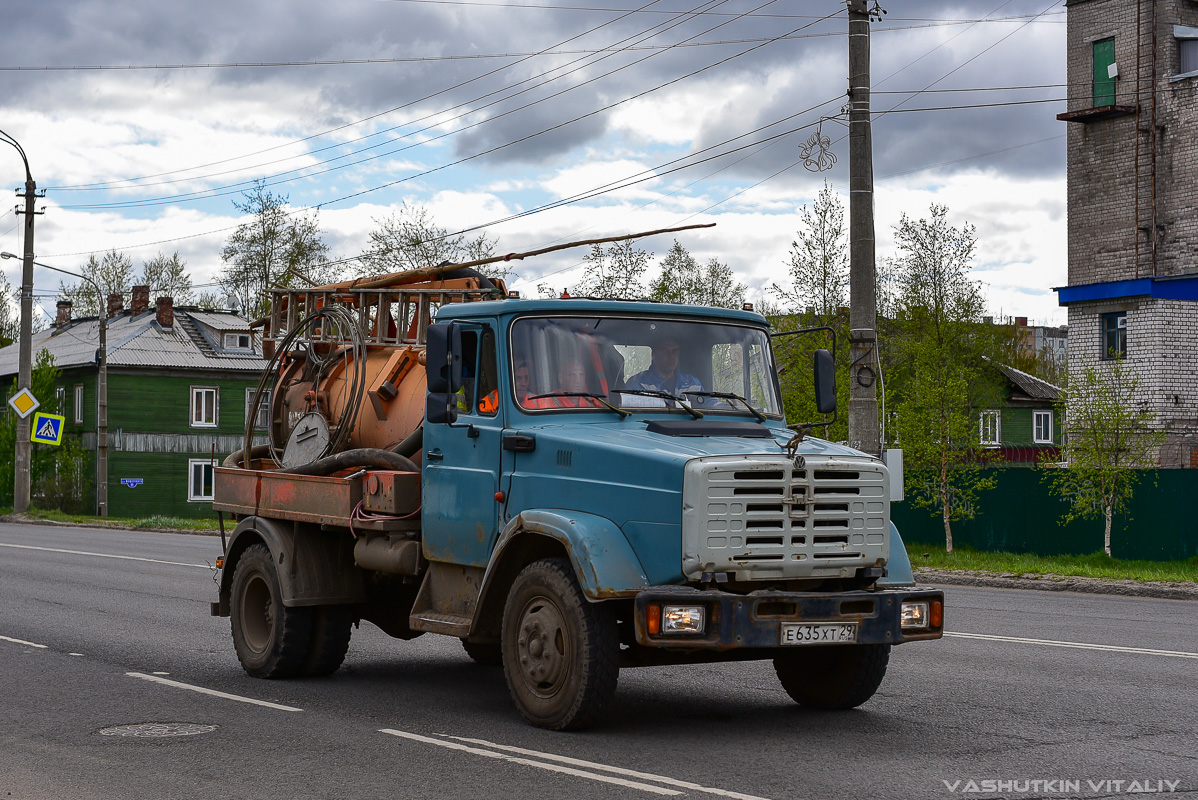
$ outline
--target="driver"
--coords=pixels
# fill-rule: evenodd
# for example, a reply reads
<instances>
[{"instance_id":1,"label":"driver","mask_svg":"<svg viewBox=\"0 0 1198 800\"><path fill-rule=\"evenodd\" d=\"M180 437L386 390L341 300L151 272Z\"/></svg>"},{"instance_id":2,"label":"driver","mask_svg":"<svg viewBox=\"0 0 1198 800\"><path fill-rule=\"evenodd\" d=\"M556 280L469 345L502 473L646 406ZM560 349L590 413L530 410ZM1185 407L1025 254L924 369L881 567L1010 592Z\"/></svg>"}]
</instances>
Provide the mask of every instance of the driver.
<instances>
[{"instance_id":1,"label":"driver","mask_svg":"<svg viewBox=\"0 0 1198 800\"><path fill-rule=\"evenodd\" d=\"M703 391L703 386L698 378L678 369L680 354L679 340L672 338L663 338L653 344L651 364L648 369L631 377L626 383L624 388L631 390L642 390L663 391L681 398L688 391Z\"/></svg>"}]
</instances>

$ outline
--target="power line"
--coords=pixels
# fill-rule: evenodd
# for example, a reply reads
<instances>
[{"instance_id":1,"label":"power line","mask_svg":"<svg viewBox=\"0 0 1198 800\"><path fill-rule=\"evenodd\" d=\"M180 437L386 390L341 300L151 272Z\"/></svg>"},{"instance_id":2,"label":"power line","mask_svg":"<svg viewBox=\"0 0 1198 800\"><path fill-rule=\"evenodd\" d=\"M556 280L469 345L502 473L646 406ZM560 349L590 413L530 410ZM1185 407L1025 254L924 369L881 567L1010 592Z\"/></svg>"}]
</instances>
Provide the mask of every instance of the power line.
<instances>
[{"instance_id":1,"label":"power line","mask_svg":"<svg viewBox=\"0 0 1198 800\"><path fill-rule=\"evenodd\" d=\"M638 64L660 53L653 54L605 73L582 83L570 87L560 92L541 98L536 101L509 110L501 114L470 125L414 144L375 154L316 173L310 171L313 167L345 160L366 150L345 154L319 162L315 165L309 165L266 176L262 179L268 180L295 173L303 173L302 177L310 177L315 174L322 174L333 169L341 169L382 158L455 135L501 118L541 102L549 100L614 73ZM461 103L446 109L435 111L415 120L362 137L355 141L361 141L388 133L411 124L434 118L496 95L504 93L557 71L568 68L587 59L583 57L544 71L524 80ZM149 205L200 197L204 199L236 193L235 191L221 191L225 190L235 190L250 185L253 181L242 181L234 184L179 195L107 204L79 204L63 207L80 208L103 207L128 207ZM406 133L403 138L409 138L455 121L470 114L479 112L499 103L513 98L579 71L583 68L579 67L568 71L486 104L469 110L449 119ZM687 12L667 22L657 24L645 30L616 42L617 46L636 39L644 40L654 35L659 35L676 27L689 19L693 14ZM598 26L564 41L568 42L593 32L604 26ZM160 182L163 183L176 183L185 180L196 180L203 177L215 177L215 175L210 175ZM712 6L722 5L730 0L709 0L703 5ZM592 65L608 58L620 51L616 50L590 62ZM319 152L343 145L339 144L318 149L312 152ZM695 36L701 36L723 25L717 25ZM242 171L253 167L246 167L219 174ZM670 49L676 45L665 46L661 52ZM414 101L399 108L412 105L419 101ZM269 163L292 160L288 158ZM651 5L660 0L652 0ZM141 184L145 186L158 184ZM430 95L423 100L436 95Z\"/></svg>"}]
</instances>

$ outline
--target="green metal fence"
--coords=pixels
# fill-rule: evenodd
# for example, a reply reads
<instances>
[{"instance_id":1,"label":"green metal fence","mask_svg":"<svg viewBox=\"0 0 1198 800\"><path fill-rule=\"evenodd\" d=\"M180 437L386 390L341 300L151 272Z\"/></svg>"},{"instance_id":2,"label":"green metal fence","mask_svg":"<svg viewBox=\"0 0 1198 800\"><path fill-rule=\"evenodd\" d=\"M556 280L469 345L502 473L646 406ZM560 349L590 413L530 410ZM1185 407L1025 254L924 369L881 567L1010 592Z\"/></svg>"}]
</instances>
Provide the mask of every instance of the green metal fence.
<instances>
[{"instance_id":1,"label":"green metal fence","mask_svg":"<svg viewBox=\"0 0 1198 800\"><path fill-rule=\"evenodd\" d=\"M981 551L1003 551L1044 555L1085 554L1103 550L1103 524L1102 518L1060 524L1068 508L1067 502L1051 494L1043 470L1009 468L995 470L998 480L996 489L980 494L975 518L952 522L954 546L966 545ZM1179 560L1198 555L1198 514L1192 504L1198 503L1198 470L1143 470L1126 513L1115 515L1112 522L1112 556L1123 559ZM901 502L892 506L892 518L906 542L941 543L945 538L939 512L912 508L911 503Z\"/></svg>"}]
</instances>

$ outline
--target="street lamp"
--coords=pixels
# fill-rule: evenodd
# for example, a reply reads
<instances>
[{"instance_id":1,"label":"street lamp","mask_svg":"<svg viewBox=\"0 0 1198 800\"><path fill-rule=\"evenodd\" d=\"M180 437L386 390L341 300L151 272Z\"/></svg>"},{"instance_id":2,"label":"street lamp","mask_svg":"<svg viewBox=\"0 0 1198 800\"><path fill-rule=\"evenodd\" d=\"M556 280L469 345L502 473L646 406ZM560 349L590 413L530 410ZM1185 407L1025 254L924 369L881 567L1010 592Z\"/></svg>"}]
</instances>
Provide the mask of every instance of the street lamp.
<instances>
[{"instance_id":1,"label":"street lamp","mask_svg":"<svg viewBox=\"0 0 1198 800\"><path fill-rule=\"evenodd\" d=\"M106 298L98 283L85 275L34 261L31 254L27 254L27 263L79 278L89 284L95 289L100 303L99 320L99 348L98 352L99 368L97 382L97 452L96 495L97 511L99 516L108 516L107 494L108 450L107 430L108 426L107 413L107 369L106 336L107 311ZM14 259L19 258L14 253L0 252L0 259ZM25 437L27 448L29 443L29 435L27 431ZM26 462L26 478L28 481L28 456ZM30 295L32 294L32 278L29 279ZM23 344L23 352L27 352L29 345ZM18 432L18 447L20 443L20 436ZM28 387L30 378L25 382Z\"/></svg>"},{"instance_id":2,"label":"street lamp","mask_svg":"<svg viewBox=\"0 0 1198 800\"><path fill-rule=\"evenodd\" d=\"M0 129L0 140L13 146L21 156L26 171L25 194L25 216L24 253L20 302L21 314L19 338L19 356L18 391L31 388L31 352L33 275L35 203L37 195L36 184L32 178L27 158L21 144ZM17 420L14 467L14 511L20 513L28 510L30 499L30 466L31 462L30 417L24 417Z\"/></svg>"}]
</instances>

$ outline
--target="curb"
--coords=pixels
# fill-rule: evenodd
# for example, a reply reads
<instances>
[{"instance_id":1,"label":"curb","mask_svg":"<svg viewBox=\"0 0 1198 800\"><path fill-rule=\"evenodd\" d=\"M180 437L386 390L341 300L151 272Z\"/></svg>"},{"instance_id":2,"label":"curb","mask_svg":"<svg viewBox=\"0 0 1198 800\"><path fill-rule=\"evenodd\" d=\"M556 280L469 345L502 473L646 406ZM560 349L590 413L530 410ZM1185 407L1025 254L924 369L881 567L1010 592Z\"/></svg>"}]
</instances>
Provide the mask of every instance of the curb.
<instances>
[{"instance_id":1,"label":"curb","mask_svg":"<svg viewBox=\"0 0 1198 800\"><path fill-rule=\"evenodd\" d=\"M1166 582L1142 582L1130 580L1106 580L1071 576L976 572L915 568L914 575L928 582L949 585L1020 589L1143 597L1162 599L1198 601L1198 583Z\"/></svg>"},{"instance_id":2,"label":"curb","mask_svg":"<svg viewBox=\"0 0 1198 800\"><path fill-rule=\"evenodd\" d=\"M54 527L76 527L98 529L150 532L191 535L212 536L217 537L221 534L218 530L183 529L138 527L116 524L95 522L81 523L28 518L18 514L0 515L0 523L5 523Z\"/></svg>"}]
</instances>

